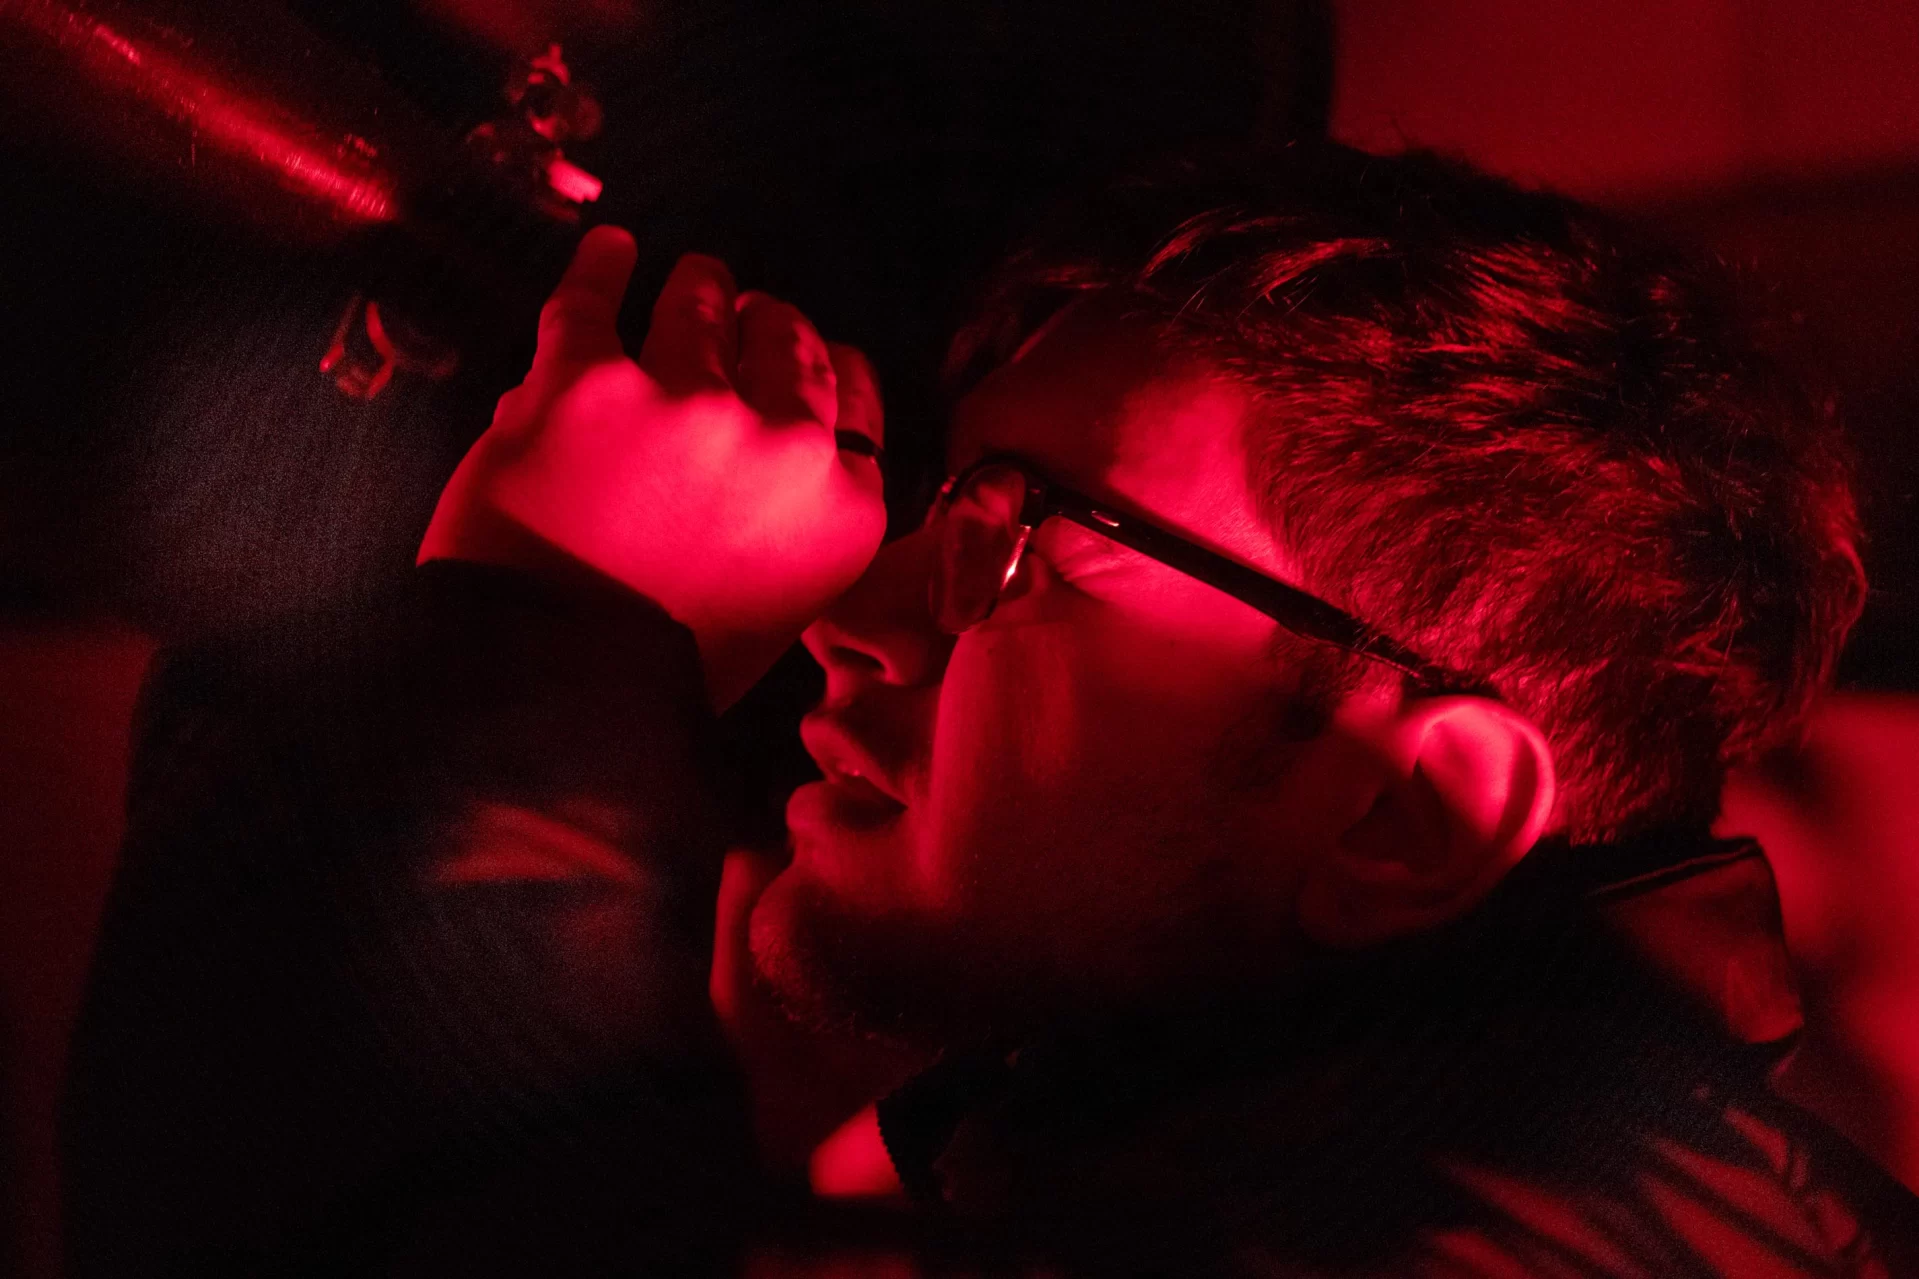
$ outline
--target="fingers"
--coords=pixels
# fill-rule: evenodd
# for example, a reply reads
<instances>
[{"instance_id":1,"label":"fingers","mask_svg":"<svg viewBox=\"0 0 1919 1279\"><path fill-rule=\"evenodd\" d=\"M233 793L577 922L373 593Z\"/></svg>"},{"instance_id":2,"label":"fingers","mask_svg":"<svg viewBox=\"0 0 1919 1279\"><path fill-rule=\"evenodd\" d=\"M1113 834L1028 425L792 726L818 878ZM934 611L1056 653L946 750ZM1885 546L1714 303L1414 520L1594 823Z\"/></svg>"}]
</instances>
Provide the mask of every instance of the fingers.
<instances>
[{"instance_id":1,"label":"fingers","mask_svg":"<svg viewBox=\"0 0 1919 1279\"><path fill-rule=\"evenodd\" d=\"M765 420L774 423L813 421L830 428L843 425L842 444L852 435L871 442L872 448L853 451L876 456L883 441L883 415L876 380L863 354L848 345L829 346L798 308L762 292L737 293L730 271L717 259L690 253L679 260L662 289L638 363L668 393L683 394L730 388Z\"/></svg>"},{"instance_id":2,"label":"fingers","mask_svg":"<svg viewBox=\"0 0 1919 1279\"><path fill-rule=\"evenodd\" d=\"M731 386L738 358L738 323L735 304L736 287L728 269L719 260L694 253L681 256L657 299L639 363L650 376L671 393L682 394Z\"/></svg>"},{"instance_id":3,"label":"fingers","mask_svg":"<svg viewBox=\"0 0 1919 1279\"><path fill-rule=\"evenodd\" d=\"M749 292L739 297L739 336L738 387L741 397L770 422L815 421L829 428L835 427L840 401L834 364L827 345L800 310L765 293Z\"/></svg>"},{"instance_id":4,"label":"fingers","mask_svg":"<svg viewBox=\"0 0 1919 1279\"><path fill-rule=\"evenodd\" d=\"M869 362L861 351L848 344L833 342L828 347L836 378L838 403L835 429L843 437L849 433L863 437L871 443L875 457L884 448L883 408L876 377Z\"/></svg>"},{"instance_id":5,"label":"fingers","mask_svg":"<svg viewBox=\"0 0 1919 1279\"><path fill-rule=\"evenodd\" d=\"M568 365L587 364L618 358L623 354L616 327L618 312L638 254L633 237L619 227L595 227L583 237L565 274L541 312L533 375Z\"/></svg>"}]
</instances>

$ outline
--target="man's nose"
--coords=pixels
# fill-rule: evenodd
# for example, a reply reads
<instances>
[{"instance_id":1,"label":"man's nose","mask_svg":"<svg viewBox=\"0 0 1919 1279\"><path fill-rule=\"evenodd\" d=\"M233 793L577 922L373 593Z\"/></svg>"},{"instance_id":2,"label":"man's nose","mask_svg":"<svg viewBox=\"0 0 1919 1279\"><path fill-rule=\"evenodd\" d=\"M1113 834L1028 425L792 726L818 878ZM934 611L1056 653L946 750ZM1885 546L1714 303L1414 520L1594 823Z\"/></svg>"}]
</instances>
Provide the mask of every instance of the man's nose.
<instances>
[{"instance_id":1,"label":"man's nose","mask_svg":"<svg viewBox=\"0 0 1919 1279\"><path fill-rule=\"evenodd\" d=\"M883 546L864 575L803 634L803 643L828 676L827 703L845 699L859 683L870 681L909 687L935 682L942 673L954 639L934 625L928 602L928 586L937 539L923 530Z\"/></svg>"}]
</instances>

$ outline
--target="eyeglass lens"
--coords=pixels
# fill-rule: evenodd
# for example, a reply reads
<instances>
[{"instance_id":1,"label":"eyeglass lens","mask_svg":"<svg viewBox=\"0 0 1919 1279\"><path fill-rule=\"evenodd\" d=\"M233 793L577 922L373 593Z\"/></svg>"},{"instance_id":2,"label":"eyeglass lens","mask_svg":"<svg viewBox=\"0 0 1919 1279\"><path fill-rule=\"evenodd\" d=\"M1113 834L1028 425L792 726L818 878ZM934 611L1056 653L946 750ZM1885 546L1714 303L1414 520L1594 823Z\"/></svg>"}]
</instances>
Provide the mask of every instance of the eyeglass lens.
<instances>
[{"instance_id":1,"label":"eyeglass lens","mask_svg":"<svg viewBox=\"0 0 1919 1279\"><path fill-rule=\"evenodd\" d=\"M988 466L970 476L962 488L948 497L944 510L937 514L939 543L934 574L929 586L931 610L936 624L950 634L959 634L989 617L1025 543L1025 532L1018 523L1028 486L1022 473L1014 467Z\"/></svg>"}]
</instances>

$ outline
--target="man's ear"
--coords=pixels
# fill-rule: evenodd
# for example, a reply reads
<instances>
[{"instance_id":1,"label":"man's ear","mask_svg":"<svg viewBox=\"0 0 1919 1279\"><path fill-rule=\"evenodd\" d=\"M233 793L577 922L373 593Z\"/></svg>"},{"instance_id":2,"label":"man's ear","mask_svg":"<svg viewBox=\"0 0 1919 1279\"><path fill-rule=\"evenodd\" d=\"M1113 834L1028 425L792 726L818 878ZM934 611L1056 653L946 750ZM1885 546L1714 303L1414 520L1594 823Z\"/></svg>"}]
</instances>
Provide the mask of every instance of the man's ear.
<instances>
[{"instance_id":1,"label":"man's ear","mask_svg":"<svg viewBox=\"0 0 1919 1279\"><path fill-rule=\"evenodd\" d=\"M1525 716L1501 703L1481 697L1457 696L1412 701L1369 736L1382 761L1378 793L1371 807L1306 869L1298 904L1300 926L1310 939L1334 948L1357 949L1423 931L1461 916L1485 896L1545 832L1553 814L1556 786L1551 752L1540 730Z\"/></svg>"}]
</instances>

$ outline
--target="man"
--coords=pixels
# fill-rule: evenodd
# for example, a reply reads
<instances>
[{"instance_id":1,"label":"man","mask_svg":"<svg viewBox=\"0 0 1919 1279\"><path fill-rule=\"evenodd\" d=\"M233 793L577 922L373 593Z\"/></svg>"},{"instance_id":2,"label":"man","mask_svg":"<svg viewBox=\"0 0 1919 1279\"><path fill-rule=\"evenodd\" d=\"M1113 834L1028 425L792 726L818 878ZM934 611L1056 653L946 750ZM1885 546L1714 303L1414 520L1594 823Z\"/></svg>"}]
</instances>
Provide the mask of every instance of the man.
<instances>
[{"instance_id":1,"label":"man","mask_svg":"<svg viewBox=\"0 0 1919 1279\"><path fill-rule=\"evenodd\" d=\"M680 262L635 361L613 333L634 249L620 232L594 231L544 316L537 360L441 497L416 588L355 624L274 632L173 670L171 703L204 708L155 725L74 1085L71 1158L79 1268L275 1263L427 1270L616 1262L645 1272L710 1262L756 1219L740 1118L702 996L722 829L707 796L702 728L802 632L828 683L802 734L825 776L789 804L793 857L752 913L758 974L797 1015L910 1044L933 1063L881 1104L880 1128L904 1186L965 1247L1083 1273L1534 1275L1876 1275L1913 1265L1909 1195L1765 1088L1799 1027L1764 856L1707 838L1725 768L1783 736L1825 682L1863 594L1846 472L1835 437L1737 338L1705 281L1581 210L1418 157L1389 161L1316 145L1118 186L1010 263L957 347L948 479L921 527L880 549L879 400L861 360L705 258Z\"/></svg>"}]
</instances>

